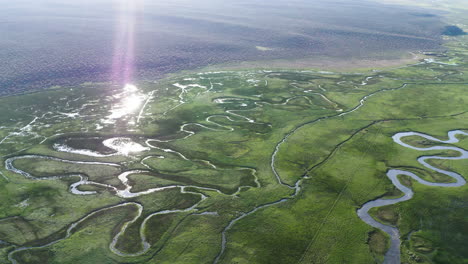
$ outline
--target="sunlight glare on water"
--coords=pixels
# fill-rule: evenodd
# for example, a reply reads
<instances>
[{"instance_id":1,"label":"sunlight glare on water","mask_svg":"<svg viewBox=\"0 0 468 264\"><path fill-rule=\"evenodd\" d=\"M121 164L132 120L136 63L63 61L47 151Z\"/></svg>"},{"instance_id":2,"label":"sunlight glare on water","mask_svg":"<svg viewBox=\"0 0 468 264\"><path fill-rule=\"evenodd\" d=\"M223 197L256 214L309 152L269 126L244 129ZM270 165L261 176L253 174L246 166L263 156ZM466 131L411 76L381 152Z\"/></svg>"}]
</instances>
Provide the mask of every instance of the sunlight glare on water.
<instances>
[{"instance_id":1,"label":"sunlight glare on water","mask_svg":"<svg viewBox=\"0 0 468 264\"><path fill-rule=\"evenodd\" d=\"M129 138L112 138L110 139L104 140L103 143L105 146L114 150L121 154L126 155L126 156L132 153L136 153L146 151L150 149L147 147L145 147L140 144L133 141Z\"/></svg>"},{"instance_id":2,"label":"sunlight glare on water","mask_svg":"<svg viewBox=\"0 0 468 264\"><path fill-rule=\"evenodd\" d=\"M126 84L124 87L122 92L115 95L112 97L118 100L116 104L115 103L110 111L111 112L103 121L103 123L110 124L114 123L118 119L120 119L132 114L136 113L142 107L144 102L147 96L140 92L140 90L134 85L130 84Z\"/></svg>"},{"instance_id":3,"label":"sunlight glare on water","mask_svg":"<svg viewBox=\"0 0 468 264\"><path fill-rule=\"evenodd\" d=\"M137 87L134 85L130 84L126 84L124 88L124 93L131 94L122 99L122 109L125 114L131 113L139 109L141 106L145 98L144 97L139 91Z\"/></svg>"}]
</instances>

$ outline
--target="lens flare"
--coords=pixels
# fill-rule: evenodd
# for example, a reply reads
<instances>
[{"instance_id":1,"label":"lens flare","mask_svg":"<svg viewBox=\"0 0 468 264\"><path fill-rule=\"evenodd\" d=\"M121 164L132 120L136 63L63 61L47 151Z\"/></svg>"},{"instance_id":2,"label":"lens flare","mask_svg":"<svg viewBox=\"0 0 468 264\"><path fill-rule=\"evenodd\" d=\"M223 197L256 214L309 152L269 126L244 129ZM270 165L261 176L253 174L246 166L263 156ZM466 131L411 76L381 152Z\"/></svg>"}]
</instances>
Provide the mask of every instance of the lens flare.
<instances>
[{"instance_id":1,"label":"lens flare","mask_svg":"<svg viewBox=\"0 0 468 264\"><path fill-rule=\"evenodd\" d=\"M124 86L122 91L112 96L111 97L112 105L110 109L110 114L101 121L105 124L114 124L116 121L124 118L129 119L129 115L133 114L139 110L142 106L147 97L139 91L137 87L131 84L134 78L135 66L135 30L138 14L143 5L143 0L116 0L117 4L117 14L116 19L117 25L115 31L115 42L112 66L112 74L111 79L113 83ZM128 120L130 124L134 124L134 120Z\"/></svg>"},{"instance_id":2,"label":"lens flare","mask_svg":"<svg viewBox=\"0 0 468 264\"><path fill-rule=\"evenodd\" d=\"M118 101L112 105L112 109L110 111L110 115L106 117L103 121L103 123L112 124L118 119L124 118L132 114L134 114L142 107L144 102L147 98L146 94L141 93L139 89L134 85L130 84L126 84L123 89L123 91L119 93L112 96L114 100Z\"/></svg>"},{"instance_id":3,"label":"lens flare","mask_svg":"<svg viewBox=\"0 0 468 264\"><path fill-rule=\"evenodd\" d=\"M117 83L122 84L130 83L132 82L135 69L135 29L138 12L142 5L142 1L134 0L118 0L117 17L117 22L115 43L112 70L112 80Z\"/></svg>"}]
</instances>

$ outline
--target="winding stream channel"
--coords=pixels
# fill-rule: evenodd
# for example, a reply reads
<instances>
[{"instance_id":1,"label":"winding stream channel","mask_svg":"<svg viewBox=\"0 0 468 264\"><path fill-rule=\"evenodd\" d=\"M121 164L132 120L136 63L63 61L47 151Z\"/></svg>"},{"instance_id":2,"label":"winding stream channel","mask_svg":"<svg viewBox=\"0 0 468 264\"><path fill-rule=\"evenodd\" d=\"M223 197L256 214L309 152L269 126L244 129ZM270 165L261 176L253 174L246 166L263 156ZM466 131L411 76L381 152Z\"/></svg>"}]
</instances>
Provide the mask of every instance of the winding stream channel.
<instances>
[{"instance_id":1,"label":"winding stream channel","mask_svg":"<svg viewBox=\"0 0 468 264\"><path fill-rule=\"evenodd\" d=\"M120 173L117 177L125 188L121 189L114 186L89 180L87 174L79 173L40 177L13 166L16 160L33 159L46 160L74 164L108 166L121 168L121 164L108 162L76 161L41 155L28 155L14 156L5 160L5 168L10 171L21 175L32 180L57 180L63 178L79 178L69 186L69 192L78 195L93 195L97 191L83 191L78 187L86 185L94 185L111 191L121 198L127 199L162 191L169 189L180 189L180 193L188 193L200 196L200 200L187 208L183 209L158 211L145 216L139 228L140 241L142 250L130 253L120 251L117 247L120 238L121 240L128 227L142 217L143 206L135 202L127 202L99 209L88 214L68 226L64 237L39 246L29 246L18 247L8 253L8 258L11 263L16 264L15 254L25 250L46 248L68 238L76 231L76 227L99 212L117 208L129 206L136 207L138 211L134 217L123 224L119 231L113 238L108 248L115 254L124 257L138 256L147 252L151 246L147 241L145 235L145 228L149 220L154 216L166 214L187 212L188 213L195 213L200 204L208 197L199 191L213 191L223 193L218 189L199 186L174 184L132 193L132 187L128 180L130 176L151 172L151 168L144 162L149 158L164 158L164 154L160 155L148 155L140 161L149 170L131 170ZM189 126L196 126L215 131L233 131L234 127L218 123L213 119L222 118L234 124L242 123L255 123L270 126L270 124L260 123L246 115L240 114L264 106L264 104L275 105L286 105L296 98L304 98L309 104L314 105L309 97L305 95L286 98L281 102L275 103L252 99L231 97L214 99L214 104L225 105L224 114L211 115L206 118L206 124L194 123L188 123L181 125L179 131L182 135L173 140L146 139L145 145L141 145L128 138L110 138L103 141L103 145L113 150L113 153L105 154L87 149L76 149L65 143L56 143L52 146L55 151L86 156L92 158L100 157L127 156L131 153L145 152L151 149L157 149L165 153L174 154L184 160L201 163L217 170L227 170L219 167L207 160L189 159L183 154L175 150L158 146L158 143L183 140L196 134ZM244 167L234 167L229 170L248 170L254 178L255 186L239 186L236 192L228 195L235 196L244 188L261 187L257 177L255 169ZM225 231L229 229L239 220L262 208L285 201L288 199L282 200L256 207L253 211L246 213L230 222ZM185 96L190 88L199 87L194 85L190 86L179 85L180 90L179 101L177 105L166 112L185 103ZM329 100L324 94L314 93L335 109L338 105ZM224 251L227 241L225 232L223 232L222 245L222 253ZM139 118L143 117L143 110L147 102L151 99L151 92L139 113ZM298 193L301 180L296 186L296 194ZM208 212L207 215L217 215L217 212ZM187 191L186 187L191 188L196 191Z\"/></svg>"},{"instance_id":2,"label":"winding stream channel","mask_svg":"<svg viewBox=\"0 0 468 264\"><path fill-rule=\"evenodd\" d=\"M145 216L139 228L140 241L142 248L139 252L128 253L120 251L116 246L130 225L135 223L143 215L143 206L135 202L127 202L95 210L70 225L67 229L64 237L39 246L28 246L18 247L8 253L8 260L14 264L18 263L14 256L17 253L25 250L46 248L70 237L78 225L100 212L122 207L133 206L138 210L136 216L124 223L109 245L109 249L115 254L122 257L130 257L139 256L147 252L151 246L147 241L145 234L145 229L148 222L154 216L176 213L196 213L200 204L208 197L200 191L211 191L235 197L242 189L254 187L259 188L260 184L256 174L256 169L245 167L233 167L229 169L220 168L209 160L189 159L183 154L173 149L159 147L156 143L185 139L196 134L187 127L196 126L215 131L234 131L233 127L220 124L210 119L217 117L221 117L236 123L240 122L257 123L256 121L233 111L246 111L252 109L240 110L233 110L225 109L226 115L213 115L206 118L206 122L214 126L214 128L198 123L187 123L182 125L179 131L187 135L171 140L146 139L145 146L135 142L130 138L115 137L103 140L103 145L113 150L112 154L103 154L99 152L87 149L76 149L66 144L55 143L52 147L55 151L81 155L89 157L100 157L127 156L131 153L145 152L151 149L156 149L166 153L174 154L185 160L200 163L217 170L248 170L254 179L255 186L239 186L234 194L225 194L219 189L193 185L174 184L145 190L137 192L132 192L132 186L128 180L131 175L149 173L153 170L144 162L150 158L165 158L164 155L149 155L142 159L140 163L149 170L131 170L120 173L118 177L124 188L120 189L112 185L91 181L87 175L82 173L76 173L64 175L58 175L39 177L13 166L16 160L32 159L47 160L72 164L109 166L118 168L122 168L121 164L108 162L80 161L68 160L49 156L37 155L24 155L11 157L5 160L5 168L10 171L32 180L56 180L64 178L76 178L80 179L69 186L69 191L76 195L94 195L97 191L83 191L78 188L85 185L93 185L110 190L119 197L127 199L171 189L180 189L180 193L196 195L200 197L199 201L184 209L158 211ZM185 104L183 95L188 92L186 87L181 87L180 104ZM213 102L219 104L231 103L233 99L218 99ZM203 212L195 215L217 215L217 212ZM243 103L249 99L239 99L239 103ZM187 187L196 190L188 192ZM256 108L262 106L255 103ZM139 116L143 115L140 110ZM290 101L286 100L285 105Z\"/></svg>"},{"instance_id":3,"label":"winding stream channel","mask_svg":"<svg viewBox=\"0 0 468 264\"><path fill-rule=\"evenodd\" d=\"M250 211L244 213L229 222L222 232L222 242L221 249L212 264L217 264L221 259L226 250L227 240L227 232L240 220L256 212L261 209L280 204L288 201L294 198L300 193L302 182L310 177L306 173L292 186L283 182L276 168L276 158L282 145L287 142L288 138L305 126L312 125L318 122L333 118L345 116L356 111L365 105L365 102L371 97L380 93L398 90L407 87L410 83L403 83L402 85L394 88L385 88L371 93L361 98L356 106L347 111L332 115L318 118L314 120L304 123L298 126L285 135L277 144L271 156L271 161L270 165L273 173L279 184L294 190L293 194L289 196L273 202L257 206ZM444 143L455 143L459 141L455 136L458 134L467 134L463 131L457 130L449 132L449 140L443 141L424 134L413 132L406 132L397 134L393 137L396 142L401 142L400 145L418 150L424 150L447 149L461 152L461 157L453 157L449 158L441 157L422 157L418 159L425 166L436 171L452 176L457 179L457 183L442 184L426 182L413 174L416 178L419 178L421 183L427 183L432 186L455 187L465 185L463 177L453 172L449 172L438 169L426 163L425 160L434 158L441 159L463 159L468 158L466 151L460 148L444 147L417 148L403 143L400 139L405 136L414 135L423 135L428 139ZM400 254L399 253L399 234L398 229L385 226L376 221L370 215L368 224L375 223L375 225L386 229L392 238L392 246L386 255L385 259L385 263L390 264L399 263ZM368 210L364 213L363 207L360 212L365 216ZM411 199L412 195L405 200ZM406 188L412 193L409 188L402 186ZM396 203L404 200L399 200L394 203ZM376 207L382 205L374 205ZM371 204L364 205L370 206ZM359 215L365 222L366 221Z\"/></svg>"},{"instance_id":4,"label":"winding stream channel","mask_svg":"<svg viewBox=\"0 0 468 264\"><path fill-rule=\"evenodd\" d=\"M276 158L282 145L287 142L288 138L305 126L311 125L324 120L343 116L347 115L361 108L369 98L379 93L398 90L407 87L408 83L405 83L400 86L393 88L386 88L375 91L361 98L356 106L345 112L339 111L340 113L318 118L308 122L306 122L298 126L285 135L277 144L271 156L270 165L271 169L279 184L294 190L294 193L287 197L268 203L254 207L252 210L241 214L236 218L230 221L228 225L222 230L222 242L221 249L214 261L213 264L217 264L220 260L226 250L227 240L227 232L240 220L256 212L261 209L280 204L288 201L296 197L300 193L302 182L310 177L306 173L296 182L294 186L289 185L283 182L276 168Z\"/></svg>"},{"instance_id":5,"label":"winding stream channel","mask_svg":"<svg viewBox=\"0 0 468 264\"><path fill-rule=\"evenodd\" d=\"M69 175L44 177L35 177L27 172L14 167L14 161L22 159L45 159L67 163L121 167L118 163L74 161L39 155L26 155L9 158L5 162L6 169L33 180L53 180L65 177L78 177L80 180L70 185L70 192L79 195L93 195L95 191L80 191L78 187L84 185L95 185L111 190L118 196L122 198L130 198L170 189L180 189L180 193L188 193L200 196L200 200L189 207L182 209L155 212L145 217L139 228L140 240L143 250L133 253L120 252L116 247L118 241L126 231L127 227L134 223L142 216L143 206L135 202L128 202L99 209L86 215L68 227L65 237L40 246L15 248L8 254L8 258L13 264L17 263L13 255L21 251L48 247L70 237L78 225L99 212L125 206L134 206L139 210L134 218L124 223L119 231L110 244L109 249L117 255L125 257L142 255L149 250L151 246L146 240L144 231L147 223L150 218L157 215L186 212L196 212L198 207L207 197L200 191L205 190L221 193L218 189L198 186L174 184L133 193L128 177L134 174L146 173L151 170L145 162L147 158L164 156L151 155L144 158L141 162L148 170L133 170L122 172L118 177L125 189L120 189L111 185L90 181L86 175L78 173ZM389 170L389 177L396 186L406 194L402 198L390 200L379 199L365 204L358 212L359 216L369 224L383 230L392 236L392 247L387 254L386 260L390 260L392 254L399 254L399 236L398 229L380 224L368 215L368 209L384 205L390 201L398 202L410 199L413 192L399 182L397 176L403 174L407 175L424 184L433 186L448 187L461 186L465 184L463 177L453 172L444 171L433 167L424 161L428 159L457 159L468 158L467 151L453 147L442 147L416 148L405 144L400 139L406 136L419 135L431 140L443 143L453 143L458 142L456 135L466 133L458 130L449 132L449 140L444 141L422 134L410 132L396 134L393 139L400 145L418 150L451 150L461 152L461 157L422 157L417 160L429 169L448 175L457 180L456 183L441 184L426 182L410 172L395 170ZM221 247L220 251L213 262L218 264L226 249L227 241L227 232L240 220L262 209L288 201L297 196L301 190L302 182L309 177L304 175L293 185L289 185L283 182L275 166L277 155L282 145L297 131L303 127L331 118L337 118L351 113L361 108L370 97L382 92L398 90L408 86L403 83L400 87L379 90L362 97L357 105L347 111L338 108L338 105L320 93L313 93L333 107L337 113L323 117L301 124L288 133L279 141L271 155L271 168L279 184L292 189L292 194L275 201L257 206L247 212L242 212L234 219L229 222L222 232ZM215 131L233 131L234 127L229 126L215 122L213 119L222 118L234 123L253 123L266 125L246 116L239 114L265 105L285 105L295 98L304 98L311 104L310 98L306 96L294 96L279 103L272 103L244 98L218 98L213 101L217 104L230 104L237 103L246 108L225 109L225 114L220 114L208 116L205 124L195 123L189 123L181 125L178 131L186 135L173 140L180 140L193 136L195 132L189 129L190 126L196 126ZM126 155L130 151L119 149L123 143L123 147L137 148L139 152L154 149L174 154L185 160L189 160L186 156L176 150L159 147L157 143L168 142L172 140L146 139L144 146L125 138L113 138L106 140L105 145L116 151L112 154L104 154L87 150L74 149L66 145L54 145L54 150L94 157L107 157L117 155ZM242 188L260 187L255 169L244 167L236 167L237 170L250 170L257 186L240 186L235 194L225 194L233 196L237 195ZM197 86L186 86L178 85L181 91L177 105L165 112L166 113L186 102L184 97L189 89ZM214 169L223 170L209 161L192 159L193 162L203 162ZM148 98L138 115L139 119L143 116L144 107L151 97ZM206 212L210 215L216 215L216 212ZM198 191L188 191L187 188L194 189ZM197 87L206 89L208 87Z\"/></svg>"},{"instance_id":6,"label":"winding stream channel","mask_svg":"<svg viewBox=\"0 0 468 264\"><path fill-rule=\"evenodd\" d=\"M460 142L456 136L461 135L468 136L468 133L460 130L453 130L448 133L448 140L441 140L425 134L414 132L404 132L395 134L392 138L394 142L404 147L420 151L440 150L445 151L454 151L459 153L459 156L452 157L434 156L420 156L417 160L421 165L429 169L453 178L456 182L446 183L438 183L426 181L413 173L408 171L393 169L388 170L387 175L395 187L405 194L403 196L395 199L379 199L371 201L363 205L357 212L358 216L365 222L373 227L379 229L388 234L391 238L391 245L385 256L384 263L391 264L400 264L400 234L398 228L393 226L383 224L374 219L368 212L373 208L390 205L409 200L413 197L414 193L412 189L402 184L397 176L405 175L410 177L420 183L428 186L439 187L459 187L466 184L466 180L459 174L455 172L443 170L430 165L426 160L457 160L468 159L468 152L461 148L450 146L435 146L424 148L412 146L403 142L401 138L412 136L418 136L431 141L447 144Z\"/></svg>"}]
</instances>

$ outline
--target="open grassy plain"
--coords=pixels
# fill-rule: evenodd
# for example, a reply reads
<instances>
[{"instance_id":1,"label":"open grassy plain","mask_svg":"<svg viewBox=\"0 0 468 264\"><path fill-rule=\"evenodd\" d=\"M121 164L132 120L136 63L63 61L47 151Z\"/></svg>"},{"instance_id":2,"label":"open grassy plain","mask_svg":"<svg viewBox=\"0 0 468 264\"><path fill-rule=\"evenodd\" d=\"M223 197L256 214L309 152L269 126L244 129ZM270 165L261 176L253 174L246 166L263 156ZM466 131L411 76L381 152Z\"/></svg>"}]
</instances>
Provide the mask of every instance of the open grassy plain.
<instances>
[{"instance_id":1,"label":"open grassy plain","mask_svg":"<svg viewBox=\"0 0 468 264\"><path fill-rule=\"evenodd\" d=\"M391 69L351 73L312 71L247 70L189 73L154 82L142 82L122 87L106 83L88 83L72 87L54 87L40 92L0 98L0 201L0 263L382 263L390 245L389 235L359 219L357 210L370 201L380 198L398 198L403 194L385 175L391 168L408 171L429 182L452 183L453 178L423 166L417 161L421 155L458 156L457 151L443 150L418 151L396 144L391 137L400 132L420 132L445 141L449 130L468 131L468 36L448 37L447 52L432 53L429 58L412 65ZM468 242L468 186L445 188L424 185L406 176L399 176L400 182L414 191L412 199L391 205L373 208L369 211L374 220L399 229L402 263L466 263ZM468 136L458 135L459 142L443 143L416 136L404 137L403 142L415 147L442 146L468 148ZM428 160L432 166L468 176L467 160Z\"/></svg>"}]
</instances>

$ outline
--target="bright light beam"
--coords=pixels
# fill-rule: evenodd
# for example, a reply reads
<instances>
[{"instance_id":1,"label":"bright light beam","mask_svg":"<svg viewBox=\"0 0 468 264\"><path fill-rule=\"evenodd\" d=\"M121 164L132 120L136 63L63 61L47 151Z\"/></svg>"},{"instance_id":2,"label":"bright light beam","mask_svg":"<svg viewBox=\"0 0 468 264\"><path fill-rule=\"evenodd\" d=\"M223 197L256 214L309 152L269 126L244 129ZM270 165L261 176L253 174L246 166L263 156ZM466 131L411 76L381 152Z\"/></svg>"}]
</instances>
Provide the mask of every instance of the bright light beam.
<instances>
[{"instance_id":1,"label":"bright light beam","mask_svg":"<svg viewBox=\"0 0 468 264\"><path fill-rule=\"evenodd\" d=\"M135 28L138 10L142 2L137 0L118 0L118 14L117 19L118 21L116 31L116 35L113 60L112 69L112 81L121 84L126 84L131 83L134 77L135 67Z\"/></svg>"}]
</instances>

